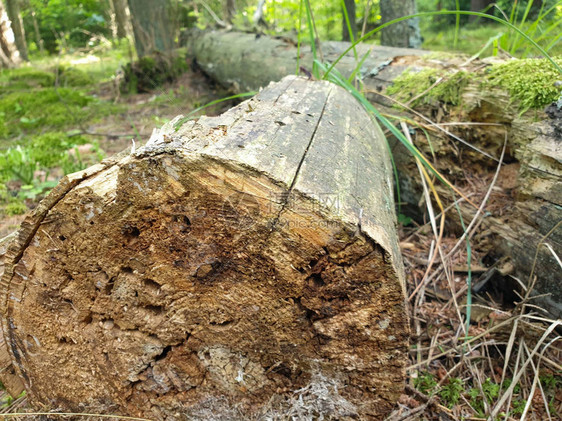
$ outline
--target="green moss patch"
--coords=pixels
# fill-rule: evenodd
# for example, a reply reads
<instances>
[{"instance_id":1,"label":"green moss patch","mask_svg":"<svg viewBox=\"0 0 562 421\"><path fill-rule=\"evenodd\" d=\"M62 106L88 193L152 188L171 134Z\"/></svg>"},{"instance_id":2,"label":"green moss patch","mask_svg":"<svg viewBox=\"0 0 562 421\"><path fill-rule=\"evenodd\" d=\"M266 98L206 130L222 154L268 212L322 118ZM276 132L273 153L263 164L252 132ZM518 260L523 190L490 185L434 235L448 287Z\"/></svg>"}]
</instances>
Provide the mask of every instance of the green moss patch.
<instances>
[{"instance_id":1,"label":"green moss patch","mask_svg":"<svg viewBox=\"0 0 562 421\"><path fill-rule=\"evenodd\" d=\"M112 104L103 103L85 93L68 88L45 88L27 91L10 92L0 97L0 138L6 138L30 134L39 131L58 129L69 127L76 127L81 124L109 114L115 112L118 107Z\"/></svg>"},{"instance_id":2,"label":"green moss patch","mask_svg":"<svg viewBox=\"0 0 562 421\"><path fill-rule=\"evenodd\" d=\"M54 73L38 69L23 67L25 68L12 69L5 71L0 79L2 88L11 90L22 89L30 89L54 86L55 81L55 77Z\"/></svg>"},{"instance_id":3,"label":"green moss patch","mask_svg":"<svg viewBox=\"0 0 562 421\"><path fill-rule=\"evenodd\" d=\"M74 67L59 66L54 72L58 72L59 81L59 85L65 87L82 87L88 86L93 84L93 78L89 74Z\"/></svg>"},{"instance_id":4,"label":"green moss patch","mask_svg":"<svg viewBox=\"0 0 562 421\"><path fill-rule=\"evenodd\" d=\"M480 89L484 90L496 87L508 91L513 101L518 103L519 108L523 112L529 109L542 108L560 99L562 95L562 90L557 81L562 81L562 76L547 59L522 59L509 61L505 63L493 65L484 72L477 74L472 74L462 71L451 72L447 70L430 68L419 71L407 71L394 80L393 84L387 89L387 93L403 103L413 100L410 105L414 107L426 104L434 104L438 102L453 105L460 105L463 91L470 82L481 82ZM556 62L562 65L562 58L557 58Z\"/></svg>"},{"instance_id":5,"label":"green moss patch","mask_svg":"<svg viewBox=\"0 0 562 421\"><path fill-rule=\"evenodd\" d=\"M92 85L94 82L92 77L87 73L77 68L63 65L46 70L25 67L6 70L0 75L0 86L4 91L28 90L40 88L46 88L58 86L61 87L84 87Z\"/></svg>"},{"instance_id":6,"label":"green moss patch","mask_svg":"<svg viewBox=\"0 0 562 421\"><path fill-rule=\"evenodd\" d=\"M414 99L410 105L415 106L426 104L432 104L439 102L454 105L460 104L463 91L472 77L465 71L451 72L439 69L425 69L418 72L410 71L406 72L396 79L393 84L387 89L387 93L402 103L410 101Z\"/></svg>"},{"instance_id":7,"label":"green moss patch","mask_svg":"<svg viewBox=\"0 0 562 421\"><path fill-rule=\"evenodd\" d=\"M562 93L561 88L555 85L556 82L562 80L562 76L548 60L544 59L524 59L520 60L514 60L504 63L492 66L486 74L484 84L501 87L509 91L512 98L520 101L520 107L523 111L533 108L541 108L549 104L558 100ZM555 59L558 64L562 65L562 58Z\"/></svg>"}]
</instances>

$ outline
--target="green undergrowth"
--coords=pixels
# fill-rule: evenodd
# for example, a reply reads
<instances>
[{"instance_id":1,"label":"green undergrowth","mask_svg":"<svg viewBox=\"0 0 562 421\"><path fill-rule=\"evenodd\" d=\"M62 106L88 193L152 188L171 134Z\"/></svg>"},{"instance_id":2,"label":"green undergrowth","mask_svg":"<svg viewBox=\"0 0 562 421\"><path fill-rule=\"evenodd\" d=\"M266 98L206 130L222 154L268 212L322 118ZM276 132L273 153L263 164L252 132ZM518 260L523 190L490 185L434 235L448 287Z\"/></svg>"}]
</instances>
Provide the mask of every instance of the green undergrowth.
<instances>
[{"instance_id":1,"label":"green undergrowth","mask_svg":"<svg viewBox=\"0 0 562 421\"><path fill-rule=\"evenodd\" d=\"M182 74L188 70L185 54L179 53L175 57L169 58L162 55L147 56L143 57L137 61L128 63L127 65L123 66L124 78L121 88L122 92L132 94L150 92L168 82L172 82Z\"/></svg>"},{"instance_id":2,"label":"green undergrowth","mask_svg":"<svg viewBox=\"0 0 562 421\"><path fill-rule=\"evenodd\" d=\"M562 81L562 76L549 61L542 59L523 59L508 61L504 63L491 65L486 71L477 74L473 74L463 71L454 71L430 68L419 71L407 71L395 80L393 84L387 89L387 93L402 103L412 101L409 105L414 107L426 104L434 104L438 102L453 105L460 105L462 101L462 94L469 83L479 83L481 90L497 87L508 91L513 101L517 103L521 112L531 109L537 109L542 108L560 99L562 92L559 81ZM557 57L556 62L562 64L562 59Z\"/></svg>"},{"instance_id":3,"label":"green undergrowth","mask_svg":"<svg viewBox=\"0 0 562 421\"><path fill-rule=\"evenodd\" d=\"M16 91L30 89L57 87L89 87L94 83L94 79L87 73L75 67L63 65L59 65L46 69L41 69L29 67L24 67L13 69L3 70L0 74L0 86L4 92L9 91Z\"/></svg>"},{"instance_id":4,"label":"green undergrowth","mask_svg":"<svg viewBox=\"0 0 562 421\"><path fill-rule=\"evenodd\" d=\"M86 137L69 135L63 132L48 132L28 139L28 144L13 146L0 152L0 210L7 215L23 214L27 209L25 203L29 200L33 202L40 198L56 185L57 181L60 176L81 170L101 160L104 155L95 141L90 140ZM80 150L79 146L87 144L86 152Z\"/></svg>"},{"instance_id":5,"label":"green undergrowth","mask_svg":"<svg viewBox=\"0 0 562 421\"><path fill-rule=\"evenodd\" d=\"M421 371L414 380L414 387L422 393L428 395L437 395L442 404L451 409L462 400L467 401L474 412L472 416L483 419L487 418L486 407L492 406L510 386L512 382L508 377L501 385L488 377L479 385L476 381L452 377L448 379L440 386L438 380L434 374L426 371ZM556 396L562 386L562 377L551 373L545 373L539 376L540 385L548 401L551 416L559 416L553 404ZM512 404L510 414L516 416L522 414L528 397L524 396L519 385L514 386Z\"/></svg>"},{"instance_id":6,"label":"green undergrowth","mask_svg":"<svg viewBox=\"0 0 562 421\"><path fill-rule=\"evenodd\" d=\"M58 130L66 128L76 128L83 124L90 123L103 117L119 111L121 107L109 103L103 102L81 90L70 88L51 88L38 88L31 90L19 90L0 95L0 146L6 147L11 143L7 139L17 137L24 137L49 130Z\"/></svg>"}]
</instances>

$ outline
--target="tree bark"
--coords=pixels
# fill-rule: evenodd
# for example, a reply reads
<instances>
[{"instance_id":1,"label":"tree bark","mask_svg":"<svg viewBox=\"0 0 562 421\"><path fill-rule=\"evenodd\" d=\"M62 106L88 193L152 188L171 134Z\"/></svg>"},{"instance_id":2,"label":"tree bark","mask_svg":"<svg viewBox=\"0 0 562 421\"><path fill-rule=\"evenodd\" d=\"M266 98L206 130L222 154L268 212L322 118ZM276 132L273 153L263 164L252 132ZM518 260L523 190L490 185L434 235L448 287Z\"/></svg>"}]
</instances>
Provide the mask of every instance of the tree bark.
<instances>
[{"instance_id":1,"label":"tree bark","mask_svg":"<svg viewBox=\"0 0 562 421\"><path fill-rule=\"evenodd\" d=\"M494 255L511 257L514 267L513 275L522 280L528 280L533 266L537 281L534 291L536 295L551 294L533 301L548 310L554 318L562 317L562 284L555 268L559 266L549 249L543 245L543 237L548 234L549 244L558 256L562 255L562 226L555 225L562 219L562 173L558 145L562 131L560 113L532 112L521 116L516 103L504 89L482 89L478 81L465 88L459 107L435 105L421 111L445 120L448 113L450 120L499 124L499 126L470 126L457 134L497 158L507 134L508 159L512 164L513 174L504 176L514 185L500 189L505 205L497 204L498 214L485 217L481 226L490 238L484 251ZM208 33L193 32L191 39L190 50L201 68L215 80L237 92L255 90L296 70L296 47L281 40L244 34L214 32ZM361 44L356 47L360 57L371 51L361 70L367 98L379 108L386 109L394 104L383 94L396 78L410 67L417 69L438 66L434 60L430 62L423 59L425 51ZM436 132L432 141L440 157L433 164L452 181L465 182L459 156L464 168L488 168L491 177L495 171L496 162L458 143L446 133ZM419 202L422 194L417 167L410 154L399 145L393 145L399 176L403 212L420 213ZM321 45L325 60L332 63L350 44L339 42L329 42ZM337 68L346 78L352 74L357 63L350 52L338 64ZM302 48L299 66L310 70L312 61L310 49ZM465 203L460 203L464 221L471 220L476 210ZM439 192L443 200L455 201L448 189L444 188ZM431 149L427 143L418 145L430 157ZM450 68L456 59L442 62L443 68ZM462 232L458 218L451 228ZM409 119L415 120L418 116L406 113ZM388 114L396 114L396 109L388 109ZM423 142L424 136L419 136L417 142ZM479 71L486 72L487 68L481 66ZM453 213L448 219L456 219Z\"/></svg>"},{"instance_id":2,"label":"tree bark","mask_svg":"<svg viewBox=\"0 0 562 421\"><path fill-rule=\"evenodd\" d=\"M19 64L21 60L20 54L15 44L15 39L11 24L3 4L1 0L0 1L0 66L4 68L13 67Z\"/></svg>"},{"instance_id":3,"label":"tree bark","mask_svg":"<svg viewBox=\"0 0 562 421\"><path fill-rule=\"evenodd\" d=\"M125 38L129 35L130 31L130 23L129 8L126 0L112 0L114 9L116 26L117 32L116 34L119 39Z\"/></svg>"},{"instance_id":4,"label":"tree bark","mask_svg":"<svg viewBox=\"0 0 562 421\"><path fill-rule=\"evenodd\" d=\"M129 5L135 41L135 45L139 58L153 54L157 52L165 54L171 53L174 47L174 42L176 29L174 22L171 0L129 0Z\"/></svg>"},{"instance_id":5,"label":"tree bark","mask_svg":"<svg viewBox=\"0 0 562 421\"><path fill-rule=\"evenodd\" d=\"M176 120L155 132L145 147L65 178L25 221L6 255L6 270L2 279L2 325L12 362L33 401L72 411L119 414L160 420L180 414L197 420L275 418L275 414L342 419L383 420L404 389L408 323L405 308L403 274L395 226L390 163L383 134L352 96L335 85L290 76L222 115L182 124Z\"/></svg>"},{"instance_id":6,"label":"tree bark","mask_svg":"<svg viewBox=\"0 0 562 421\"><path fill-rule=\"evenodd\" d=\"M418 18L411 19L395 23L386 28L381 31L381 44L389 46L405 48L421 48L421 38ZM404 16L416 14L417 10L415 0L406 0L402 1L392 0L380 0L380 7L383 24Z\"/></svg>"},{"instance_id":7,"label":"tree bark","mask_svg":"<svg viewBox=\"0 0 562 421\"><path fill-rule=\"evenodd\" d=\"M224 0L223 6L224 14L224 18L225 22L231 25L232 25L233 21L233 18L236 12L236 9L235 0Z\"/></svg>"},{"instance_id":8,"label":"tree bark","mask_svg":"<svg viewBox=\"0 0 562 421\"><path fill-rule=\"evenodd\" d=\"M493 0L471 0L470 9L471 11L480 12L481 12L493 2ZM469 16L469 21L472 22L479 18L476 16L471 16L473 15Z\"/></svg>"},{"instance_id":9,"label":"tree bark","mask_svg":"<svg viewBox=\"0 0 562 421\"><path fill-rule=\"evenodd\" d=\"M357 38L356 13L356 7L355 0L344 0L344 4L348 17L352 35L353 35L353 40ZM343 41L351 41L351 37L349 31L349 30L345 16L345 14L342 9L342 37Z\"/></svg>"},{"instance_id":10,"label":"tree bark","mask_svg":"<svg viewBox=\"0 0 562 421\"><path fill-rule=\"evenodd\" d=\"M26 42L25 33L21 16L19 0L5 0L6 6L6 11L11 22L11 26L14 34L16 46L20 54L20 56L23 60L28 61L27 43Z\"/></svg>"},{"instance_id":11,"label":"tree bark","mask_svg":"<svg viewBox=\"0 0 562 421\"><path fill-rule=\"evenodd\" d=\"M41 37L37 20L36 15L34 10L31 10L30 14L31 14L34 29L36 41L38 47L41 54L45 53L44 52L44 43L42 38Z\"/></svg>"}]
</instances>

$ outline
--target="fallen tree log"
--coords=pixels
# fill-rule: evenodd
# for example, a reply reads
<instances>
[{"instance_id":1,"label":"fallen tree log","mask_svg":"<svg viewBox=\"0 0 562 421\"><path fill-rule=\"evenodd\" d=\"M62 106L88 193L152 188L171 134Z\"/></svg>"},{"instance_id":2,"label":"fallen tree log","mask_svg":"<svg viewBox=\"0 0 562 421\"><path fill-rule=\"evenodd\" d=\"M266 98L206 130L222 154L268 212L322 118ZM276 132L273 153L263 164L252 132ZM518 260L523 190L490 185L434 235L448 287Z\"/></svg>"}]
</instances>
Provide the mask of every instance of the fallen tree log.
<instances>
[{"instance_id":1,"label":"fallen tree log","mask_svg":"<svg viewBox=\"0 0 562 421\"><path fill-rule=\"evenodd\" d=\"M399 111L390 108L393 96L412 103L413 110L402 110L401 114L415 124L424 126L426 132L419 130L413 135L416 146L429 156L434 156L433 165L459 187L474 185L475 178L480 184L479 195L474 200L483 199L487 186L481 180L492 180L505 139L507 144L501 177L506 179L496 185L490 199L479 236L487 245L485 251L495 258L512 257L513 275L528 285L534 284L534 294L541 296L534 302L549 311L552 317L562 317L562 283L557 256L562 256L562 164L560 114L553 106L549 115L539 109L522 113L516 98L512 97L508 89L482 82L478 75L485 75L489 68L488 64L459 56L438 54L420 50L394 48L360 43L356 48L360 58L369 53L359 72L367 98L383 111L397 115ZM223 31L208 32L194 31L189 37L189 50L202 70L223 85L237 92L256 89L297 70L297 49L295 45L282 39ZM420 213L419 203L423 195L416 164L405 148L395 142L392 147L400 178L401 200L412 216ZM421 78L392 96L385 91L408 70L429 70L438 72L429 83ZM328 42L321 45L324 62L334 62L351 44L340 42ZM355 72L357 61L351 51L335 66L346 78ZM300 70L312 70L312 54L309 47L303 47L299 59ZM460 205L464 220L470 220L477 210L463 201ZM456 122L458 126L436 127L414 112L420 112L438 123ZM449 204L456 200L448 188L440 188L440 197ZM452 212L447 217L455 222L453 230L460 231L459 217ZM426 138L427 131L431 131L431 145ZM426 101L415 101L425 96L430 98Z\"/></svg>"},{"instance_id":2,"label":"fallen tree log","mask_svg":"<svg viewBox=\"0 0 562 421\"><path fill-rule=\"evenodd\" d=\"M6 255L6 268L2 281L2 327L13 367L34 402L63 411L121 414L156 419L247 419L297 415L333 419L382 419L394 405L404 388L408 325L405 309L403 271L396 235L390 164L383 134L352 96L328 82L312 82L290 76L220 116L185 122L177 119L154 134L146 146L65 178L26 220Z\"/></svg>"}]
</instances>

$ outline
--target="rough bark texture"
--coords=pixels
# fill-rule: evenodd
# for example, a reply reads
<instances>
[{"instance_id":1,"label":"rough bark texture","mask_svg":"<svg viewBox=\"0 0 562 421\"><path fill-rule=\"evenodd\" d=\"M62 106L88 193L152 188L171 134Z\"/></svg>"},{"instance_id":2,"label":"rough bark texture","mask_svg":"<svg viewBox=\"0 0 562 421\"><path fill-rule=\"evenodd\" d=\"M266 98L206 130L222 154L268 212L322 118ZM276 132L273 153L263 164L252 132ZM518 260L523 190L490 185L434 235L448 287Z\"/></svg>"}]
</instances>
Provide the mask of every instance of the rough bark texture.
<instances>
[{"instance_id":1,"label":"rough bark texture","mask_svg":"<svg viewBox=\"0 0 562 421\"><path fill-rule=\"evenodd\" d=\"M11 22L11 26L14 34L16 46L20 54L20 56L23 60L28 61L27 45L25 35L23 24L21 17L20 9L19 0L5 0L6 10L9 18Z\"/></svg>"},{"instance_id":2,"label":"rough bark texture","mask_svg":"<svg viewBox=\"0 0 562 421\"><path fill-rule=\"evenodd\" d=\"M353 39L356 39L357 35L356 14L356 7L355 0L345 0L344 4L353 36ZM343 18L342 21L342 37L343 41L351 41L351 39L346 19L345 14L342 9Z\"/></svg>"},{"instance_id":3,"label":"rough bark texture","mask_svg":"<svg viewBox=\"0 0 562 421\"><path fill-rule=\"evenodd\" d=\"M305 419L383 419L403 391L407 346L407 317L405 313L403 273L396 237L390 166L383 135L360 106L346 91L325 82L311 82L291 76L261 92L258 96L217 117L188 122L175 131L173 122L154 134L146 147L65 178L28 218L8 252L6 270L2 280L2 323L12 362L32 399L50 407L72 411L134 415L152 419L245 420L305 415Z\"/></svg>"},{"instance_id":4,"label":"rough bark texture","mask_svg":"<svg viewBox=\"0 0 562 421\"><path fill-rule=\"evenodd\" d=\"M157 52L166 54L171 52L174 47L175 28L171 2L170 0L128 0L136 48L139 58L156 53Z\"/></svg>"},{"instance_id":5,"label":"rough bark texture","mask_svg":"<svg viewBox=\"0 0 562 421\"><path fill-rule=\"evenodd\" d=\"M408 20L395 23L386 28L381 31L381 44L389 46L405 48L419 48L421 45L421 38L418 18L413 18ZM383 24L403 16L412 15L417 12L416 4L415 0L405 0L401 1L395 0L380 0L381 20Z\"/></svg>"},{"instance_id":6,"label":"rough bark texture","mask_svg":"<svg viewBox=\"0 0 562 421\"><path fill-rule=\"evenodd\" d=\"M549 294L533 302L549 310L553 317L562 317L562 286L555 257L545 245L539 245L548 233L547 242L558 256L562 255L562 225L557 225L562 218L562 196L560 189L562 178L560 112L552 108L550 112L532 111L521 116L516 104L505 90L486 88L473 84L465 88L459 108L441 104L425 105L420 110L439 122L446 120L501 124L498 126L469 126L458 129L455 133L495 157L499 157L503 142L507 135L507 151L506 160L512 173L502 172L504 178L509 181L504 188L496 187L501 197L501 204L496 194L491 196L498 204L488 208L496 210L484 218L482 234L489 244L488 250L491 254L511 256L514 266L513 274L527 284L536 253L537 257L534 273L537 277L534 294ZM257 89L272 80L277 80L296 70L296 47L281 40L243 34L214 32L193 34L190 48L202 69L222 84L240 92ZM367 98L383 109L394 104L380 93L408 68L450 68L462 64L467 58L453 57L443 60L423 58L426 52L420 50L358 45L358 52L361 57L370 49L371 53L361 69ZM438 159L434 163L451 181L464 183L466 170L488 168L489 173L494 173L496 162L458 142L446 134L435 132L432 141ZM417 167L407 151L396 145L394 156L399 169L402 201L410 212L419 212L418 205L422 194ZM326 61L334 61L350 44L331 42L322 45ZM348 77L357 64L349 53L336 68ZM312 62L310 51L304 48L299 64L309 70ZM416 139L416 144L430 157L431 151L422 132ZM461 207L465 220L470 220L476 210L464 202ZM447 188L440 193L442 198L454 200ZM487 67L480 62L478 71L485 72ZM396 114L396 109L390 109L389 113ZM460 229L460 224L456 221L456 230ZM413 120L419 117L409 114Z\"/></svg>"},{"instance_id":7,"label":"rough bark texture","mask_svg":"<svg viewBox=\"0 0 562 421\"><path fill-rule=\"evenodd\" d=\"M11 24L3 4L1 0L0 1L0 66L5 68L14 66L20 63L21 59L19 52L16 47L14 35Z\"/></svg>"}]
</instances>

